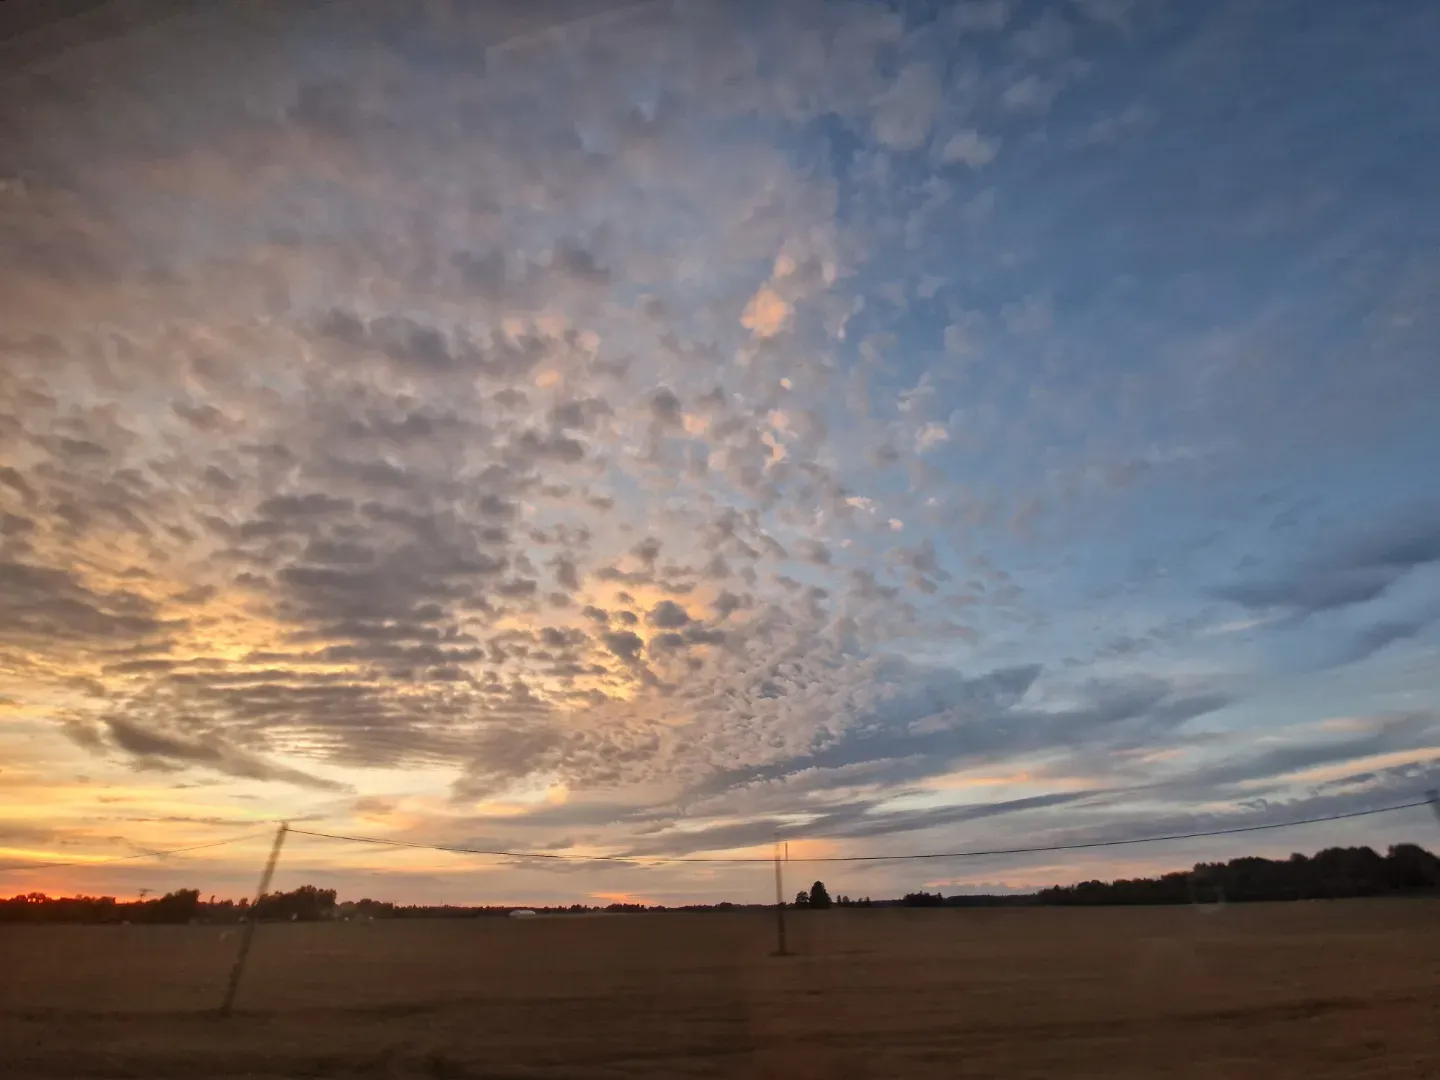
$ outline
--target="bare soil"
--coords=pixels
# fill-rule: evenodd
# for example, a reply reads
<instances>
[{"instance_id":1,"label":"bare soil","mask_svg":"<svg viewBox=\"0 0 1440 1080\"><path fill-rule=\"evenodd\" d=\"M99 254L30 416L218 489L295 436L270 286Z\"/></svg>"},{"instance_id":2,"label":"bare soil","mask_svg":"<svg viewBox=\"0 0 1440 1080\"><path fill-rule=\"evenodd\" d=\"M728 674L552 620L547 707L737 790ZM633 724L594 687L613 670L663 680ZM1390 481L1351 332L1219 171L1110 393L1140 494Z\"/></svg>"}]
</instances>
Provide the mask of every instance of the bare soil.
<instances>
[{"instance_id":1,"label":"bare soil","mask_svg":"<svg viewBox=\"0 0 1440 1080\"><path fill-rule=\"evenodd\" d=\"M235 1015L214 1017L238 940L237 929L216 927L0 927L0 1075L27 1078L329 1077L612 1078L627 1077L888 1078L913 1077L1305 1077L1440 1078L1440 901L1366 901L1188 908L795 912L790 921L794 957L774 958L774 919L754 913L262 925Z\"/></svg>"}]
</instances>

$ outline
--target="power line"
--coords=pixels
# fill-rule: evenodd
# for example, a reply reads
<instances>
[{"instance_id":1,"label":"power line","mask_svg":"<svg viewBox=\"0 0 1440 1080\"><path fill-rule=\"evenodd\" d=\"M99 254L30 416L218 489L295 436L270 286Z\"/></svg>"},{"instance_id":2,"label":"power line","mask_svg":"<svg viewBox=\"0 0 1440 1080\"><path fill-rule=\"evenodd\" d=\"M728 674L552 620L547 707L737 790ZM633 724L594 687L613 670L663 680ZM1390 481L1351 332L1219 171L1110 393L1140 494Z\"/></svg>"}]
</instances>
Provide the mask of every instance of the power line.
<instances>
[{"instance_id":1,"label":"power line","mask_svg":"<svg viewBox=\"0 0 1440 1080\"><path fill-rule=\"evenodd\" d=\"M565 861L595 861L633 863L647 861L722 861L718 860L691 860L612 855L583 856L553 853L475 849L456 846L430 844L387 838L335 834L291 827L289 832L293 834L349 842L406 848L513 858L542 859ZM770 861L746 859L737 861Z\"/></svg>"},{"instance_id":2,"label":"power line","mask_svg":"<svg viewBox=\"0 0 1440 1080\"><path fill-rule=\"evenodd\" d=\"M968 858L1009 855L1051 853L1223 836L1287 828L1364 817L1437 804L1436 799L1424 799L1390 806L1286 821L1147 837L1001 849L878 855L796 857L790 861L798 863L847 863ZM387 846L499 857L581 862L615 862L644 865L697 864L751 864L772 862L768 857L690 857L603 855L574 855L561 853L490 850L424 843L387 838L346 835L291 828L290 833L340 841Z\"/></svg>"},{"instance_id":3,"label":"power line","mask_svg":"<svg viewBox=\"0 0 1440 1080\"><path fill-rule=\"evenodd\" d=\"M181 853L219 847L237 843L256 838L266 834L252 832L238 837L169 849L145 851L135 854L87 860L43 862L39 863L18 863L6 866L0 866L0 872L68 867L84 867L173 855Z\"/></svg>"},{"instance_id":4,"label":"power line","mask_svg":"<svg viewBox=\"0 0 1440 1080\"><path fill-rule=\"evenodd\" d=\"M1377 808L1279 822L1134 838L997 849L876 855L794 857L791 861L798 863L850 863L972 858L995 856L1052 853L1214 837L1289 828L1396 812L1426 806L1440 806L1440 800L1432 798ZM354 843L495 857L573 862L609 862L636 865L711 864L759 864L773 861L763 857L658 856L601 854L593 855L473 848L376 837L330 833L291 827L292 834ZM85 867L155 858L231 845L266 835L254 832L235 837L187 846L98 859L21 863L0 867L0 872L70 867Z\"/></svg>"}]
</instances>

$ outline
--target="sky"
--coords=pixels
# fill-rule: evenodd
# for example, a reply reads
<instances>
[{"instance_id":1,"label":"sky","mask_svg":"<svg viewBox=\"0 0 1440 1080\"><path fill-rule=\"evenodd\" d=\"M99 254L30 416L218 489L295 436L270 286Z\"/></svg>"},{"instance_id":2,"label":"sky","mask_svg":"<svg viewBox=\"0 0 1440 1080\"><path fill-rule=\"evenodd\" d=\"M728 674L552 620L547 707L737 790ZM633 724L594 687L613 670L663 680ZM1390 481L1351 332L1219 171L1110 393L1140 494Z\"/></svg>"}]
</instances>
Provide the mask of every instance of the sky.
<instances>
[{"instance_id":1,"label":"sky","mask_svg":"<svg viewBox=\"0 0 1440 1080\"><path fill-rule=\"evenodd\" d=\"M0 895L37 889L123 895L188 885L229 896L251 889L276 821L315 831L490 849L689 858L862 855L1077 843L1278 822L1410 802L1440 783L1440 422L1440 153L1440 6L1417 1L986 0L952 3L396 3L96 4L48 24L23 4L0 49ZM770 869L752 864L541 862L359 845L295 835L276 881L404 901L771 900ZM890 897L920 886L976 892L1184 868L1204 859L1440 839L1440 824L1423 808L1302 829L1078 853L823 867L831 892ZM99 861L232 838L238 843L162 858Z\"/></svg>"}]
</instances>

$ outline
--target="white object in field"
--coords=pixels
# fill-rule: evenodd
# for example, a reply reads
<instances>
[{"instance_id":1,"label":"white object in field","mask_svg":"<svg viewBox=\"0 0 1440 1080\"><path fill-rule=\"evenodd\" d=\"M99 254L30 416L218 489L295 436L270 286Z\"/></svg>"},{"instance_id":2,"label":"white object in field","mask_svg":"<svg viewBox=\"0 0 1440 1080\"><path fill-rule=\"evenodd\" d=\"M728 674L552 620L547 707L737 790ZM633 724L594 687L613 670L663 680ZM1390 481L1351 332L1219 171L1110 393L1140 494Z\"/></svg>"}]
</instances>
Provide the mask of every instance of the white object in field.
<instances>
[{"instance_id":1,"label":"white object in field","mask_svg":"<svg viewBox=\"0 0 1440 1080\"><path fill-rule=\"evenodd\" d=\"M534 910L528 909L516 909L509 912L509 917L513 919L527 919L536 918L537 914Z\"/></svg>"}]
</instances>

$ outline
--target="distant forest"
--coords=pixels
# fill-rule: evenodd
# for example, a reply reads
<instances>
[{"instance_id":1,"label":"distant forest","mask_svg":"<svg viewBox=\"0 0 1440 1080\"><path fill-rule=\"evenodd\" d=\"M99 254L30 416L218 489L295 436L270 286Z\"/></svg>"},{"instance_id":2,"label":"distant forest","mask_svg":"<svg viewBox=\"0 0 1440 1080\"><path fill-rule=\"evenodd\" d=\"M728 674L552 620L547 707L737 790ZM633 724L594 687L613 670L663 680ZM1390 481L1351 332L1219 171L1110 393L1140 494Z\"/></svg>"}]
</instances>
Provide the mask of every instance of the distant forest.
<instances>
[{"instance_id":1,"label":"distant forest","mask_svg":"<svg viewBox=\"0 0 1440 1080\"><path fill-rule=\"evenodd\" d=\"M1123 879L1107 882L1094 880L1066 886L1054 886L1032 894L1009 896L940 895L921 892L906 895L900 902L908 906L1010 906L1161 905L1195 903L1283 901L1440 893L1440 858L1416 844L1391 845L1384 857L1368 847L1325 849L1311 857L1296 853L1284 860L1245 856L1225 862L1201 863L1186 871L1177 871L1154 878Z\"/></svg>"},{"instance_id":2,"label":"distant forest","mask_svg":"<svg viewBox=\"0 0 1440 1080\"><path fill-rule=\"evenodd\" d=\"M1440 891L1440 858L1416 844L1393 845L1383 857L1369 847L1325 849L1312 857L1296 854L1284 860L1244 857L1149 878L1096 881L1048 888L1032 894L996 895L948 895L919 891L894 900L851 900L847 895L832 901L822 881L799 893L790 908L822 911L832 908L1139 905L1267 901L1434 894ZM306 885L292 891L267 894L260 902L202 899L198 889L182 889L158 897L122 902L113 897L52 897L36 892L0 899L0 923L132 923L141 924L238 923L253 915L262 921L301 921L508 916L516 906L401 905L370 899L340 902L335 891ZM529 908L540 913L766 910L771 905L722 903L668 907L621 903Z\"/></svg>"}]
</instances>

